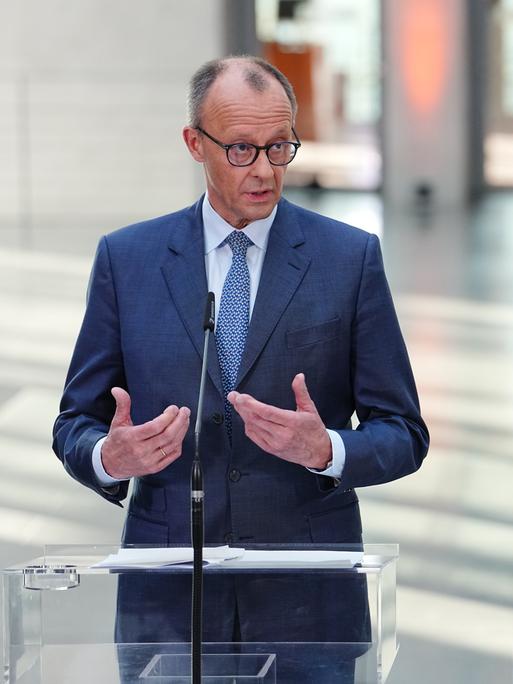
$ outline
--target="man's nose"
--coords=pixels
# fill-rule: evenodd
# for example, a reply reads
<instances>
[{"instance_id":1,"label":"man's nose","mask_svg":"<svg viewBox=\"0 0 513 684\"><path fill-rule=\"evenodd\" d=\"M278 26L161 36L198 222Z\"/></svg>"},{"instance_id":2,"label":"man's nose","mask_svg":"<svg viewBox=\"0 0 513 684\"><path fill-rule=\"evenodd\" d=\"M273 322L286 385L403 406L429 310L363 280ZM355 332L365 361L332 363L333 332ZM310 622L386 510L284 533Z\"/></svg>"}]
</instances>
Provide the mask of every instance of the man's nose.
<instances>
[{"instance_id":1,"label":"man's nose","mask_svg":"<svg viewBox=\"0 0 513 684\"><path fill-rule=\"evenodd\" d=\"M265 150L260 150L258 157L255 161L251 166L252 175L264 178L269 178L273 176L274 170L266 154Z\"/></svg>"}]
</instances>

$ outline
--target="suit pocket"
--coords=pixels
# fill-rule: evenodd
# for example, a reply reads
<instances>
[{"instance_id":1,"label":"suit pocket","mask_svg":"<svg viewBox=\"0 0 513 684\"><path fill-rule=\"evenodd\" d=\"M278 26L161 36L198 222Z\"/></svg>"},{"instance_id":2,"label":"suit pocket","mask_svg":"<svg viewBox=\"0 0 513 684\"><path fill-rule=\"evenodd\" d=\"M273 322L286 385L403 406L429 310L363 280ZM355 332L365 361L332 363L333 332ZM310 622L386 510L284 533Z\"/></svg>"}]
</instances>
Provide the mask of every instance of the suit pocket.
<instances>
[{"instance_id":1,"label":"suit pocket","mask_svg":"<svg viewBox=\"0 0 513 684\"><path fill-rule=\"evenodd\" d=\"M123 544L141 544L161 546L168 546L169 530L167 524L151 521L129 513L126 519L123 535Z\"/></svg>"},{"instance_id":2,"label":"suit pocket","mask_svg":"<svg viewBox=\"0 0 513 684\"><path fill-rule=\"evenodd\" d=\"M332 319L316 325L290 330L286 333L286 344L289 349L317 344L335 339L340 335L341 329L341 320L338 316Z\"/></svg>"},{"instance_id":3,"label":"suit pocket","mask_svg":"<svg viewBox=\"0 0 513 684\"><path fill-rule=\"evenodd\" d=\"M340 508L336 508L312 514L308 517L311 538L313 543L332 543L361 544L362 527L361 522L358 500L357 499Z\"/></svg>"},{"instance_id":4,"label":"suit pocket","mask_svg":"<svg viewBox=\"0 0 513 684\"><path fill-rule=\"evenodd\" d=\"M131 509L143 509L143 511L149 511L157 513L164 513L166 510L166 496L165 489L160 486L154 486L141 479L135 479L134 489L131 501Z\"/></svg>"}]
</instances>

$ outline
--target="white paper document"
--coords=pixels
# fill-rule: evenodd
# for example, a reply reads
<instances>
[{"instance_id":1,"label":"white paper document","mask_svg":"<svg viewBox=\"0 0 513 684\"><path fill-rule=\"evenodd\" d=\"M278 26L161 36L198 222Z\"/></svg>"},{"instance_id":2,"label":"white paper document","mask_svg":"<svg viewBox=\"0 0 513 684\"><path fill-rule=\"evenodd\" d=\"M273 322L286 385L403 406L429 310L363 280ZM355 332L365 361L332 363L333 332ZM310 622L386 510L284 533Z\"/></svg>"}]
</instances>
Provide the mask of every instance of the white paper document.
<instances>
[{"instance_id":1,"label":"white paper document","mask_svg":"<svg viewBox=\"0 0 513 684\"><path fill-rule=\"evenodd\" d=\"M193 549L189 547L179 547L169 548L121 548L116 554L111 554L101 561L92 566L99 568L143 568L160 567L168 565L193 562ZM244 549L232 548L225 546L209 547L203 549L203 558L204 562L212 564L239 557L244 554Z\"/></svg>"},{"instance_id":2,"label":"white paper document","mask_svg":"<svg viewBox=\"0 0 513 684\"><path fill-rule=\"evenodd\" d=\"M350 567L363 562L363 552L316 550L291 550L245 550L243 556L237 557L228 564L237 566L260 567L308 567L312 565L323 566L329 565L335 567Z\"/></svg>"},{"instance_id":3,"label":"white paper document","mask_svg":"<svg viewBox=\"0 0 513 684\"><path fill-rule=\"evenodd\" d=\"M246 550L242 548L232 548L228 546L203 548L203 559L205 563L241 568L303 568L312 566L352 567L363 562L363 552L317 550ZM123 548L92 566L96 568L142 568L163 567L167 565L193 562L193 551L191 547L177 547L173 548Z\"/></svg>"}]
</instances>

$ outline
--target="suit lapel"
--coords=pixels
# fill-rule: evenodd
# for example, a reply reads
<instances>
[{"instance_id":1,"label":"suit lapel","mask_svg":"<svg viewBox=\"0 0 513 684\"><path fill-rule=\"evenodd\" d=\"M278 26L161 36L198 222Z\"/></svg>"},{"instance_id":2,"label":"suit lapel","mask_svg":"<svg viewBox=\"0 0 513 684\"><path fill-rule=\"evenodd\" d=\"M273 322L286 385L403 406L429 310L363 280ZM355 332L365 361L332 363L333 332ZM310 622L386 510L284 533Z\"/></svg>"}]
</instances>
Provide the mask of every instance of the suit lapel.
<instances>
[{"instance_id":1,"label":"suit lapel","mask_svg":"<svg viewBox=\"0 0 513 684\"><path fill-rule=\"evenodd\" d=\"M238 375L238 385L253 366L300 284L310 264L310 257L302 254L297 248L305 242L304 235L298 223L295 209L287 202L281 199L275 220L271 229L257 295L248 332L245 349ZM184 213L181 221L175 225L168 243L168 257L162 271L175 307L200 358L203 357L204 334L203 327L207 290L205 266L202 209L202 197L191 209ZM214 336L210 335L207 373L222 396L223 393L220 371Z\"/></svg>"},{"instance_id":2,"label":"suit lapel","mask_svg":"<svg viewBox=\"0 0 513 684\"><path fill-rule=\"evenodd\" d=\"M204 335L203 326L207 293L207 285L205 265L202 208L203 197L183 216L183 221L175 226L168 242L169 254L166 262L161 269L174 304L199 356L203 358ZM218 390L222 395L222 385L214 337L210 334L207 372Z\"/></svg>"},{"instance_id":3,"label":"suit lapel","mask_svg":"<svg viewBox=\"0 0 513 684\"><path fill-rule=\"evenodd\" d=\"M303 233L297 221L296 212L288 202L281 200L275 220L271 229L259 286L250 323L245 349L238 375L238 384L242 381L257 359L300 284L310 264L311 258L302 254L297 248L305 241Z\"/></svg>"}]
</instances>

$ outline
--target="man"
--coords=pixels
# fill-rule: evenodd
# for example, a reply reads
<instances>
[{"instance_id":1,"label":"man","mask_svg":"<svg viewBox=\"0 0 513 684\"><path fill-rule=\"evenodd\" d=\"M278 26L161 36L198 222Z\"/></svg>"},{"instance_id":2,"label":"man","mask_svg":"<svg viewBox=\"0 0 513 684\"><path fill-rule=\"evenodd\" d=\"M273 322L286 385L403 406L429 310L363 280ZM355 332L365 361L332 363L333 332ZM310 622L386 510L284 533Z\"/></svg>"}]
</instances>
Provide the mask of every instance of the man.
<instances>
[{"instance_id":1,"label":"man","mask_svg":"<svg viewBox=\"0 0 513 684\"><path fill-rule=\"evenodd\" d=\"M274 67L255 57L234 57L201 66L191 81L189 123L182 134L192 158L204 166L207 195L187 209L118 231L101 239L92 273L87 307L55 428L54 449L70 474L114 504L126 497L129 479L135 479L122 542L160 544L189 542L189 478L193 448L190 420L195 418L202 352L204 308L208 289L215 292L218 305L215 340L211 338L202 443L205 490L205 539L207 543L361 543L361 525L355 488L386 482L417 470L426 454L429 436L420 415L413 377L385 278L377 237L295 206L281 198L285 171L300 145L294 129L296 103L290 83ZM206 640L224 640L236 634L249 641L291 640L310 641L342 640L333 625L340 606L335 605L331 622L317 606L336 597L316 595L310 607L301 585L274 579L258 584L205 585ZM153 618L144 625L140 612L129 615L130 592L119 586L123 617L117 627L122 639L138 630L138 639L157 640ZM163 605L183 620L189 605L189 591L166 592L163 587L146 604ZM265 618L281 591L288 612L272 634L278 617ZM185 625L166 633L165 641L188 637ZM347 426L354 411L360 420L356 431ZM355 641L367 622L364 616L355 627Z\"/></svg>"}]
</instances>

